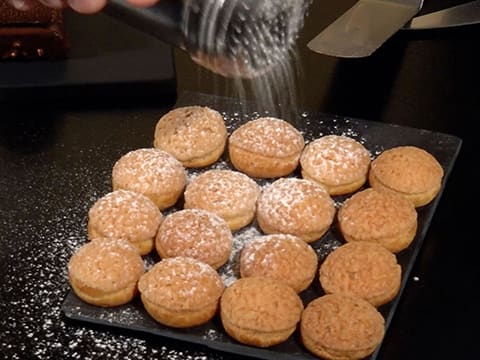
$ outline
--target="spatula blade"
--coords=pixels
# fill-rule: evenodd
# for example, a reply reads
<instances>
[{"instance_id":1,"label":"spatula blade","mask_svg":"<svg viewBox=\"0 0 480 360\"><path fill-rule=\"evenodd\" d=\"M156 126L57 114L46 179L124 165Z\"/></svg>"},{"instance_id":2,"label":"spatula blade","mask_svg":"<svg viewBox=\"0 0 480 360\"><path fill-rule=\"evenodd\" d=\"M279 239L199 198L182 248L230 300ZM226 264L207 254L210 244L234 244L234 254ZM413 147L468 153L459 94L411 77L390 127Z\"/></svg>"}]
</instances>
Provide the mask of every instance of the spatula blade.
<instances>
[{"instance_id":1,"label":"spatula blade","mask_svg":"<svg viewBox=\"0 0 480 360\"><path fill-rule=\"evenodd\" d=\"M307 44L310 49L316 52L332 56L349 58L369 56L413 17L419 11L418 7L411 4L402 4L394 1L382 0L360 0L356 4Z\"/></svg>"}]
</instances>

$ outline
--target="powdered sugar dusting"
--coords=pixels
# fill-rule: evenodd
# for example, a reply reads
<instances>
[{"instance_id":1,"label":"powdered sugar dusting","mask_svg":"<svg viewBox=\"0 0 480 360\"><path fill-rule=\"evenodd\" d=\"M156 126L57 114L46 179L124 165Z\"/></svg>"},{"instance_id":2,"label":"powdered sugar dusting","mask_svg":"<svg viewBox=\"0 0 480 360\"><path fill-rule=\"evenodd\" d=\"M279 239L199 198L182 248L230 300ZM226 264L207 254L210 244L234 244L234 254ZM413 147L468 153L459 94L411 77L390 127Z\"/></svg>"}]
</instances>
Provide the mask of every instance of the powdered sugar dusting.
<instances>
[{"instance_id":1,"label":"powdered sugar dusting","mask_svg":"<svg viewBox=\"0 0 480 360\"><path fill-rule=\"evenodd\" d=\"M218 112L208 107L194 106L188 106L174 109L160 118L156 126L154 136L154 146L162 149L170 153L181 161L190 160L194 157L203 156L211 151L225 142L227 132L222 115Z\"/></svg>"},{"instance_id":2,"label":"powdered sugar dusting","mask_svg":"<svg viewBox=\"0 0 480 360\"><path fill-rule=\"evenodd\" d=\"M258 200L257 207L257 211L260 216L271 224L273 228L280 232L293 234L297 234L300 228L304 231L318 228L322 228L331 224L334 214L334 205L333 201L323 187L307 180L295 178L281 178L264 188Z\"/></svg>"},{"instance_id":3,"label":"powdered sugar dusting","mask_svg":"<svg viewBox=\"0 0 480 360\"><path fill-rule=\"evenodd\" d=\"M219 274L209 265L201 261L192 258L178 257L164 259L154 265L150 271L141 277L138 284L139 292L149 301L155 304L167 306L170 309L182 309L197 310L203 308L206 304L210 304L215 301L221 296L224 286Z\"/></svg>"},{"instance_id":4,"label":"powdered sugar dusting","mask_svg":"<svg viewBox=\"0 0 480 360\"><path fill-rule=\"evenodd\" d=\"M87 242L87 213L95 201L111 190L111 171L116 155L127 152L134 141L113 146L109 136L116 136L122 125L107 127L109 132L91 136L91 141L79 134L79 128L91 128L75 117L71 121L67 121L58 140L41 151L23 154L0 147L1 188L7 190L2 192L2 204L11 206L0 206L0 226L2 233L0 244L0 322L1 326L0 345L2 359L17 360L33 359L40 360L62 359L79 360L93 359L126 360L162 359L169 360L224 360L230 357L206 351L200 347L185 349L185 343L172 340L159 344L140 334L114 332L66 318L63 313L64 300L70 291L68 279L67 264L73 254ZM144 313L129 305L115 310L105 311L99 321L137 325L145 317ZM78 316L87 317L93 315L82 306L72 310ZM133 139L142 139L132 125L129 130ZM146 257L145 262L147 267L152 264L154 258ZM103 125L95 120L94 130ZM56 133L56 129L49 129L49 133ZM14 157L14 162L5 161ZM111 119L111 113L104 116Z\"/></svg>"},{"instance_id":5,"label":"powdered sugar dusting","mask_svg":"<svg viewBox=\"0 0 480 360\"><path fill-rule=\"evenodd\" d=\"M144 264L136 249L127 240L107 239L102 239L97 241L85 243L72 257L69 262L68 267L69 274L80 283L84 284L89 287L95 289L108 293L112 293L116 291L121 290L135 283L144 271Z\"/></svg>"},{"instance_id":6,"label":"powdered sugar dusting","mask_svg":"<svg viewBox=\"0 0 480 360\"><path fill-rule=\"evenodd\" d=\"M199 209L185 209L170 214L165 219L161 225L156 240L156 245L157 249L161 249L162 256L170 257L179 256L186 256L201 260L212 265L224 262L225 257L230 253L233 239L228 223L220 217L211 212Z\"/></svg>"},{"instance_id":7,"label":"powdered sugar dusting","mask_svg":"<svg viewBox=\"0 0 480 360\"><path fill-rule=\"evenodd\" d=\"M289 123L284 120L270 117L263 117L248 122L241 126L232 133L230 137L230 143L240 148L244 149L267 156L273 156L284 157L291 156L302 151L304 144L304 140L302 134L294 127Z\"/></svg>"},{"instance_id":8,"label":"powdered sugar dusting","mask_svg":"<svg viewBox=\"0 0 480 360\"><path fill-rule=\"evenodd\" d=\"M2 194L2 200L10 206L0 208L0 222L6 241L0 242L0 293L6 297L0 303L2 331L0 337L0 348L9 359L103 359L116 360L133 359L202 360L231 359L231 355L163 337L154 340L140 332L113 331L65 318L62 309L71 316L124 327L148 327L144 310L136 302L117 309L92 309L83 304L73 307L63 307L65 298L70 290L67 273L67 263L74 252L87 242L87 212L96 200L111 190L111 167L121 154L139 146L148 146L152 135L145 130L148 115L152 115L152 126L157 118L145 110L146 115L133 112L111 122L112 113L99 111L100 120L95 119L95 126L86 126L77 114L61 123L63 131L52 131L52 139L42 148L28 153L0 147L1 188L6 189ZM373 155L382 153L385 144L370 135L368 122L304 113L301 117L301 132L307 141L331 133L348 135L364 143ZM229 260L219 271L223 282L228 285L238 278L238 256L245 243L263 234L254 223L234 234L232 253ZM342 243L337 234L328 234L313 245L320 261ZM244 114L224 111L228 132L232 131L245 121L263 116L264 112ZM205 340L216 341L227 336L217 327L206 328L200 337ZM146 269L151 269L159 260L154 253L143 258ZM209 168L222 169L231 168L225 156ZM189 180L195 178L206 169L193 169L188 171ZM202 98L195 94L195 101L208 103L212 98ZM335 199L338 208L343 202L344 197ZM127 133L128 139L120 138Z\"/></svg>"},{"instance_id":9,"label":"powdered sugar dusting","mask_svg":"<svg viewBox=\"0 0 480 360\"><path fill-rule=\"evenodd\" d=\"M285 245L285 241L291 240L289 245L295 248L301 249L300 245L301 244L291 239L298 239L293 236L286 234L278 234L272 235L260 236L245 244L244 249L242 252L242 263L247 268L257 261L257 257L262 251L262 249L268 248L272 251L262 253L261 258L261 262L262 266L274 270L278 265L273 259L275 255L274 252L285 253L288 249Z\"/></svg>"},{"instance_id":10,"label":"powdered sugar dusting","mask_svg":"<svg viewBox=\"0 0 480 360\"><path fill-rule=\"evenodd\" d=\"M88 215L90 228L96 232L99 236L110 237L119 237L132 241L149 239L154 237L162 219L162 215L159 209L148 197L136 192L125 190L117 190L107 194L98 200L90 209Z\"/></svg>"},{"instance_id":11,"label":"powdered sugar dusting","mask_svg":"<svg viewBox=\"0 0 480 360\"><path fill-rule=\"evenodd\" d=\"M340 239L330 236L326 241L322 241L321 243L314 247L315 252L316 252L319 259L319 263L322 263L326 256L336 249L338 247L342 245L343 243Z\"/></svg>"},{"instance_id":12,"label":"powdered sugar dusting","mask_svg":"<svg viewBox=\"0 0 480 360\"><path fill-rule=\"evenodd\" d=\"M302 168L309 176L318 181L333 185L343 184L347 184L357 180L367 174L369 167L371 156L367 149L359 142L352 138L346 136L332 135L327 135L314 140L309 143L302 154L300 161Z\"/></svg>"},{"instance_id":13,"label":"powdered sugar dusting","mask_svg":"<svg viewBox=\"0 0 480 360\"><path fill-rule=\"evenodd\" d=\"M186 182L186 173L182 164L171 155L164 151L152 148L141 148L129 152L120 157L113 167L112 172L113 181L117 184L119 188L123 188L139 192L144 193L151 189L163 189L168 188L172 184L176 184L182 181Z\"/></svg>"},{"instance_id":14,"label":"powdered sugar dusting","mask_svg":"<svg viewBox=\"0 0 480 360\"><path fill-rule=\"evenodd\" d=\"M256 182L243 173L231 170L219 170L214 169L208 170L192 179L185 190L185 207L194 208L200 208L214 212L222 216L233 213L243 213L254 207L257 198L260 192L260 187Z\"/></svg>"},{"instance_id":15,"label":"powdered sugar dusting","mask_svg":"<svg viewBox=\"0 0 480 360\"><path fill-rule=\"evenodd\" d=\"M232 251L228 262L219 270L221 277L225 285L228 286L232 284L236 280L240 278L239 265L239 259L241 251L245 244L264 234L254 226L250 226L243 229L235 234L233 243L232 247Z\"/></svg>"}]
</instances>

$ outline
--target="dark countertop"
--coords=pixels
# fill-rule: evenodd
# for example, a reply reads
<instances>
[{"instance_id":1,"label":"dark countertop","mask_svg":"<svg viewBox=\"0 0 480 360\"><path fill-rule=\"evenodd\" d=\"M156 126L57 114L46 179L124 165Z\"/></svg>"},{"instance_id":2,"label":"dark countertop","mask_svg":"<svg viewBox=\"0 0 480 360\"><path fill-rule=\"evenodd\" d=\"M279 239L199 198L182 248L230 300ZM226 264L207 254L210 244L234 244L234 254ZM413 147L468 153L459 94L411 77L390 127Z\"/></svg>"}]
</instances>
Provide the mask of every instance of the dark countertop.
<instances>
[{"instance_id":1,"label":"dark countertop","mask_svg":"<svg viewBox=\"0 0 480 360\"><path fill-rule=\"evenodd\" d=\"M69 289L66 279L66 264L73 251L85 237L85 214L91 204L109 188L109 171L114 161L127 150L151 144L153 126L161 115L171 108L174 99L158 73L154 77L159 81L133 81L136 89L145 89L143 96L128 96L128 79L117 88L114 84L93 96L84 88L62 99L62 91L52 92L53 96L36 102L33 96L43 88L28 89L22 102L15 93L15 101L0 102L0 267L0 357L7 359L134 359L159 358L173 360L246 359L178 341L72 321L62 317L61 304ZM378 356L380 360L413 359L474 359L479 353L476 342L480 297L475 289L480 280L476 241L472 227L475 211L477 178L473 173L477 158L474 148L478 135L473 128L480 115L479 74L480 54L476 50L480 36L480 26L417 32L399 32L370 57L362 59L337 59L311 52L304 47L306 42L351 5L354 1L340 1L330 4L316 1L299 43L304 79L299 92L303 109L425 129L455 135L463 140L463 144ZM182 52L175 53L177 93L187 90L222 93L229 89L223 80L199 70Z\"/></svg>"}]
</instances>

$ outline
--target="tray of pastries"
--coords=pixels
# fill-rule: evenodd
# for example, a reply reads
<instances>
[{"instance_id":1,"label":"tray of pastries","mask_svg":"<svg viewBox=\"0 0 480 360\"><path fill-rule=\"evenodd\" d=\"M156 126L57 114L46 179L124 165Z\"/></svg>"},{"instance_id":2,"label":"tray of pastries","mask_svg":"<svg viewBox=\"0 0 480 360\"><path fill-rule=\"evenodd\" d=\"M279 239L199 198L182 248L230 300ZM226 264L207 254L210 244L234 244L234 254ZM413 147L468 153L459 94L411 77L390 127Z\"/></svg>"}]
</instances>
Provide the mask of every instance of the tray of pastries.
<instances>
[{"instance_id":1,"label":"tray of pastries","mask_svg":"<svg viewBox=\"0 0 480 360\"><path fill-rule=\"evenodd\" d=\"M259 111L254 104L241 104L229 98L187 92L180 96L174 109L159 118L151 134L151 142L120 156L109 171L111 191L99 197L85 215L88 225L86 241L72 254L67 271L71 288L61 308L68 319L142 332L202 345L225 352L265 359L374 359L384 338L461 146L461 140L454 136L420 129L319 113L303 113L294 119L279 118Z\"/></svg>"}]
</instances>

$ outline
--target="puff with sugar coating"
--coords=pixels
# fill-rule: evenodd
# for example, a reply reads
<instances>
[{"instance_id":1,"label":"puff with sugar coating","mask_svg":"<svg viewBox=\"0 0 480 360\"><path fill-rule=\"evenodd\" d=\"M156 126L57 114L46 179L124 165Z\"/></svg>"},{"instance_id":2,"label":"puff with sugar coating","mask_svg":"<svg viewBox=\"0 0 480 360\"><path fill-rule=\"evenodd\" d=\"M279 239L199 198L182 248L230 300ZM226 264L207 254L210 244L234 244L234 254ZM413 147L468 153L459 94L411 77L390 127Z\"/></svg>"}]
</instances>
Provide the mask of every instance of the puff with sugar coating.
<instances>
[{"instance_id":1,"label":"puff with sugar coating","mask_svg":"<svg viewBox=\"0 0 480 360\"><path fill-rule=\"evenodd\" d=\"M156 205L146 196L142 194L127 190L116 190L105 195L98 199L89 210L88 215L88 236L90 240L95 240L95 238L121 238L127 240L135 246L141 255L146 255L152 251L154 244L154 240L163 217L162 213Z\"/></svg>"},{"instance_id":2,"label":"puff with sugar coating","mask_svg":"<svg viewBox=\"0 0 480 360\"><path fill-rule=\"evenodd\" d=\"M326 190L321 185L309 180L294 178L281 178L276 180L262 190L257 202L257 221L261 229L268 234L281 233L294 235L301 238L306 242L311 243L321 238L328 230L334 219L336 210L334 202Z\"/></svg>"},{"instance_id":3,"label":"puff with sugar coating","mask_svg":"<svg viewBox=\"0 0 480 360\"><path fill-rule=\"evenodd\" d=\"M89 304L106 307L111 307L125 304L132 300L137 293L137 283L145 270L143 260L135 247L129 241L114 239L98 239L94 242L89 242L80 247L69 260L68 267L69 280L73 290L78 297Z\"/></svg>"},{"instance_id":4,"label":"puff with sugar coating","mask_svg":"<svg viewBox=\"0 0 480 360\"><path fill-rule=\"evenodd\" d=\"M319 183L325 187L330 195L341 195L351 193L357 190L363 186L367 180L371 159L369 151L358 141L347 136L339 135L327 135L314 140L307 144L301 155L300 161L302 177Z\"/></svg>"},{"instance_id":5,"label":"puff with sugar coating","mask_svg":"<svg viewBox=\"0 0 480 360\"><path fill-rule=\"evenodd\" d=\"M154 133L154 147L169 152L187 168L195 168L204 167L212 164L220 158L224 151L227 140L227 130L225 125L223 116L217 111L208 107L198 106L186 106L173 109L161 117L156 125Z\"/></svg>"},{"instance_id":6,"label":"puff with sugar coating","mask_svg":"<svg viewBox=\"0 0 480 360\"><path fill-rule=\"evenodd\" d=\"M271 234L257 237L245 245L242 250L240 256L240 271L241 277L262 276L271 278L283 281L294 289L298 293L309 287L313 280L316 274L318 263L318 258L312 247L300 238L292 235L284 234Z\"/></svg>"},{"instance_id":7,"label":"puff with sugar coating","mask_svg":"<svg viewBox=\"0 0 480 360\"><path fill-rule=\"evenodd\" d=\"M138 192L147 196L162 210L174 205L178 200L182 194L186 184L186 171L182 164L170 154L162 150L153 148L142 148L130 151L117 160L113 167L112 174L112 182L113 190L123 189Z\"/></svg>"},{"instance_id":8,"label":"puff with sugar coating","mask_svg":"<svg viewBox=\"0 0 480 360\"><path fill-rule=\"evenodd\" d=\"M219 274L210 265L195 259L182 256L164 259L157 263L139 279L138 285L143 305L152 318L162 324L177 328L183 328L197 326L207 322L215 315L218 307L219 299L223 292L224 286Z\"/></svg>"},{"instance_id":9,"label":"puff with sugar coating","mask_svg":"<svg viewBox=\"0 0 480 360\"><path fill-rule=\"evenodd\" d=\"M227 262L232 250L233 237L230 229L226 221L219 216L211 212L200 209L185 209L167 215L160 227L157 234L155 242L155 246L158 253L161 258L166 258L180 256L185 256L194 258L204 262L217 269Z\"/></svg>"},{"instance_id":10,"label":"puff with sugar coating","mask_svg":"<svg viewBox=\"0 0 480 360\"><path fill-rule=\"evenodd\" d=\"M215 213L224 219L228 224L232 231L237 230L251 223L255 217L256 203L258 197L260 193L260 187L255 181L239 171L228 170L224 169L212 169L204 172L193 179L187 186L184 193L184 208L194 208L206 210Z\"/></svg>"},{"instance_id":11,"label":"puff with sugar coating","mask_svg":"<svg viewBox=\"0 0 480 360\"><path fill-rule=\"evenodd\" d=\"M294 171L298 166L300 156L304 146L304 139L302 134L292 125L285 120L271 117L263 117L245 123L238 128L230 135L228 143L228 150L230 159L234 167L238 170L254 178L274 178L288 175Z\"/></svg>"}]
</instances>

